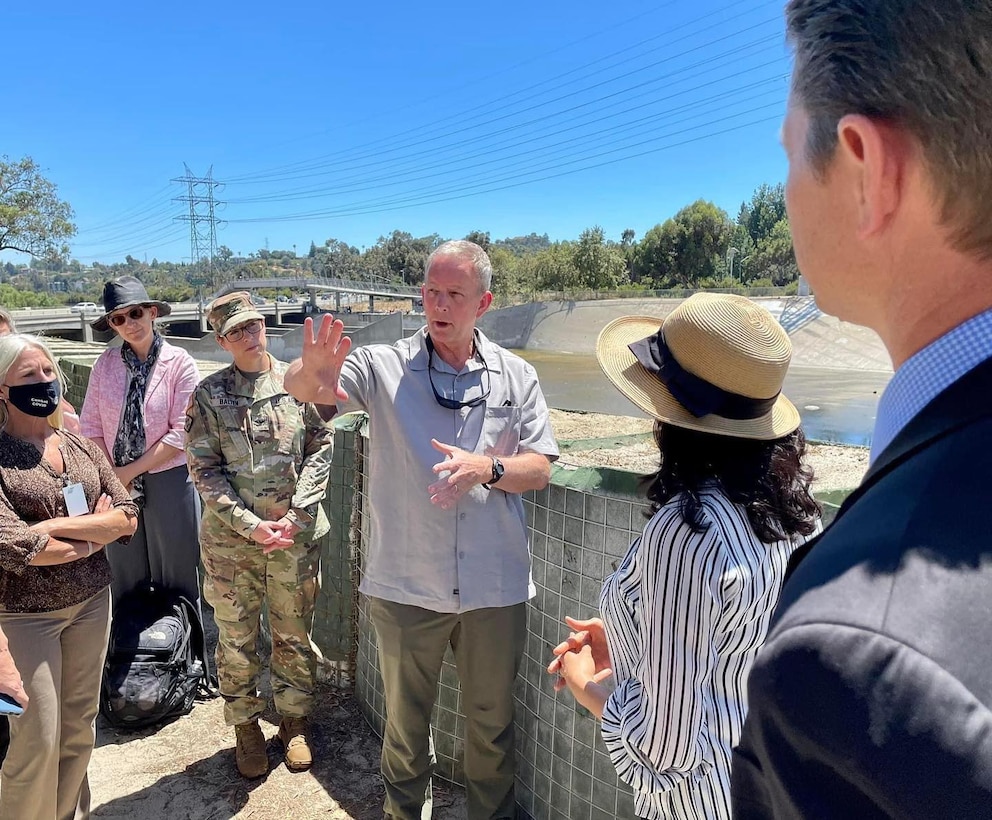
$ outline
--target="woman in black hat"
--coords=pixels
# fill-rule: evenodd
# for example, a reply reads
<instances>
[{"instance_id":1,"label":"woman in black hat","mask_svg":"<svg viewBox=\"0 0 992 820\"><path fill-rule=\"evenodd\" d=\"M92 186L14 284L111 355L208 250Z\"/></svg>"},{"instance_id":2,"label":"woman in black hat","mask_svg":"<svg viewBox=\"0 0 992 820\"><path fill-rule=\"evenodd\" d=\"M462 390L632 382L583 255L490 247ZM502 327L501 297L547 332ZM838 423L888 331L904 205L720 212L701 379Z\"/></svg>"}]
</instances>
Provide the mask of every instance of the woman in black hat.
<instances>
[{"instance_id":1,"label":"woman in black hat","mask_svg":"<svg viewBox=\"0 0 992 820\"><path fill-rule=\"evenodd\" d=\"M150 584L182 594L199 607L199 501L189 477L185 456L185 409L200 377L190 353L166 342L155 326L155 320L172 312L169 304L151 299L142 283L131 275L106 282L103 297L105 313L91 324L96 331L112 329L122 340L121 348L109 347L94 364L81 414L82 432L104 450L122 483L129 489L140 510L137 532L126 547L111 543L107 551L113 573L113 597L116 605L127 592Z\"/></svg>"}]
</instances>

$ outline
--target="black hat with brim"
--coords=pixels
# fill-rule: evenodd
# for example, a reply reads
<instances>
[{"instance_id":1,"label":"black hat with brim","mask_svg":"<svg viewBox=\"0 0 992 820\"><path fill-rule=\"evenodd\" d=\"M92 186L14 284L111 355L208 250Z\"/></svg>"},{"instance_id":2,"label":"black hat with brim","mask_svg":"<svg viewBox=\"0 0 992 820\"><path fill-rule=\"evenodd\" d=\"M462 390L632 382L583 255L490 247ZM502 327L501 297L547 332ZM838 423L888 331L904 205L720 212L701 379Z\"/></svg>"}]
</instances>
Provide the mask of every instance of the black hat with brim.
<instances>
[{"instance_id":1,"label":"black hat with brim","mask_svg":"<svg viewBox=\"0 0 992 820\"><path fill-rule=\"evenodd\" d=\"M92 322L91 326L94 330L105 332L111 329L107 318L110 314L121 309L137 305L152 305L158 308L158 316L164 316L171 313L171 306L165 302L150 299L142 282L133 276L124 276L106 282L104 287L103 296L104 315Z\"/></svg>"}]
</instances>

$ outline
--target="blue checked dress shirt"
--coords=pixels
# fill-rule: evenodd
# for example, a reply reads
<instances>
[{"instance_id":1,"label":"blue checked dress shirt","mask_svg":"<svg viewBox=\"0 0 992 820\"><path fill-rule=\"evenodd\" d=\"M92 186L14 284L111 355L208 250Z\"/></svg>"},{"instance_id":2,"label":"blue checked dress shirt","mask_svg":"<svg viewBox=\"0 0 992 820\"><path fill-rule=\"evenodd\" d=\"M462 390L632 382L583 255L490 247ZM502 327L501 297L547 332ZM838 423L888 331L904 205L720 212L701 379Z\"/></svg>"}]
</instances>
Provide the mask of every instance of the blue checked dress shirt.
<instances>
[{"instance_id":1,"label":"blue checked dress shirt","mask_svg":"<svg viewBox=\"0 0 992 820\"><path fill-rule=\"evenodd\" d=\"M907 424L932 400L963 375L992 356L992 310L988 310L964 322L913 355L898 369L886 389L879 403L870 456L872 462L890 444Z\"/></svg>"}]
</instances>

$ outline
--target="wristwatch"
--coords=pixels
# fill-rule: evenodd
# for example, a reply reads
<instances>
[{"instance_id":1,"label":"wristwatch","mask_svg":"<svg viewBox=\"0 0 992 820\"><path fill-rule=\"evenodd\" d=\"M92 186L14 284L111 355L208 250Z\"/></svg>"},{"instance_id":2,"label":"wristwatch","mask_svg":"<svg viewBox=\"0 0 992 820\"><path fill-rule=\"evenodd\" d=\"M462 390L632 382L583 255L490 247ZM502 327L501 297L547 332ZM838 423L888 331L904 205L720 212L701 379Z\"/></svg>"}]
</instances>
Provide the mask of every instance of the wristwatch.
<instances>
[{"instance_id":1,"label":"wristwatch","mask_svg":"<svg viewBox=\"0 0 992 820\"><path fill-rule=\"evenodd\" d=\"M490 489L492 485L498 482L503 476L506 469L498 457L492 457L492 476L490 480L482 485L487 489Z\"/></svg>"}]
</instances>

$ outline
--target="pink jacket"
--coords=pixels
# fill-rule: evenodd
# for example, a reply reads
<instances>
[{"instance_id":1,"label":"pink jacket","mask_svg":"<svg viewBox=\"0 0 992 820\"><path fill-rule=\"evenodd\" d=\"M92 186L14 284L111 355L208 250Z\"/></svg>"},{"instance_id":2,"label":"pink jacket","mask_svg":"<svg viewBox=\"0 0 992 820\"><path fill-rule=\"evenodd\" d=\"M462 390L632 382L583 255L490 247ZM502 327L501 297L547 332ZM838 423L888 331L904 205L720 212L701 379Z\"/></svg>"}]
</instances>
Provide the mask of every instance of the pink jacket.
<instances>
[{"instance_id":1,"label":"pink jacket","mask_svg":"<svg viewBox=\"0 0 992 820\"><path fill-rule=\"evenodd\" d=\"M185 412L190 398L200 379L194 360L189 353L163 340L159 358L151 373L144 401L145 429L147 446L160 441L179 449L176 456L152 472L160 472L186 464L185 445ZM94 364L80 415L81 434L90 438L102 438L108 451L112 454L120 421L129 379L119 347L106 349Z\"/></svg>"}]
</instances>

